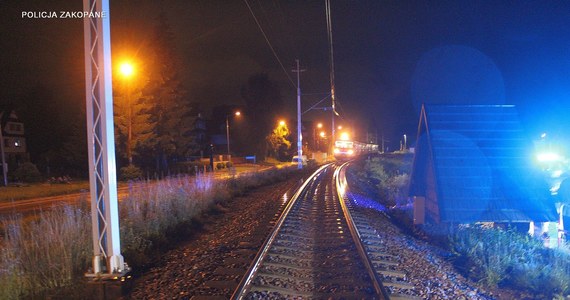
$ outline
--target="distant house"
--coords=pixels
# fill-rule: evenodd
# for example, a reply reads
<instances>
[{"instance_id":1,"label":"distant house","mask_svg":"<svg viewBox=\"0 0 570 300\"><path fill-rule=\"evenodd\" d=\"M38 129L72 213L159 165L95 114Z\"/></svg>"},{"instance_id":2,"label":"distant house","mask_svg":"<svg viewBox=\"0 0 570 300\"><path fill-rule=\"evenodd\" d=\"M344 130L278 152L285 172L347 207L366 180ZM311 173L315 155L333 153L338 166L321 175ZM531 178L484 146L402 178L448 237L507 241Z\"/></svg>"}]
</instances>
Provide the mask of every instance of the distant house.
<instances>
[{"instance_id":1,"label":"distant house","mask_svg":"<svg viewBox=\"0 0 570 300\"><path fill-rule=\"evenodd\" d=\"M19 119L14 110L5 110L0 113L0 122L2 133L2 141L5 159L9 169L14 169L21 164L29 160L29 156L27 152L24 125Z\"/></svg>"},{"instance_id":2,"label":"distant house","mask_svg":"<svg viewBox=\"0 0 570 300\"><path fill-rule=\"evenodd\" d=\"M533 146L526 138L519 122L516 107L509 105L472 105L466 106L424 105L421 111L417 141L410 183L410 194L415 200L414 206L416 223L430 222L435 223L509 222L536 222L555 221L557 217L554 203L549 195L549 191L538 170L533 167Z\"/></svg>"}]
</instances>

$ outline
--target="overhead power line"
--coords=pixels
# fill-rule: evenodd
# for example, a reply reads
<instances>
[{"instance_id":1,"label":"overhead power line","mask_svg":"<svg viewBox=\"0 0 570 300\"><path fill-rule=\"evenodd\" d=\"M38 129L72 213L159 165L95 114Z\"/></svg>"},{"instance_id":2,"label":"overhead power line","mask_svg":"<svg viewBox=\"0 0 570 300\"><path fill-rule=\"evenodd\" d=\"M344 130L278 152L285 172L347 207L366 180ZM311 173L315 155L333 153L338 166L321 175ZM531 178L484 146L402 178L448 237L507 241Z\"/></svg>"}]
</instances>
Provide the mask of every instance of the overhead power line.
<instances>
[{"instance_id":1,"label":"overhead power line","mask_svg":"<svg viewBox=\"0 0 570 300\"><path fill-rule=\"evenodd\" d=\"M257 25L266 41L272 52L282 69L285 74L294 88L297 89L297 87L294 82L293 80L285 68L283 64L277 54L270 42L268 38L260 24L251 7L247 0L244 0L244 1L248 8Z\"/></svg>"},{"instance_id":2,"label":"overhead power line","mask_svg":"<svg viewBox=\"0 0 570 300\"><path fill-rule=\"evenodd\" d=\"M336 111L335 104L336 99L335 94L335 73L334 62L333 39L332 28L331 13L331 9L330 0L325 0L326 12L327 30L327 34L329 45L329 55L330 71L329 71L331 91L331 106L334 114L338 115L338 112Z\"/></svg>"}]
</instances>

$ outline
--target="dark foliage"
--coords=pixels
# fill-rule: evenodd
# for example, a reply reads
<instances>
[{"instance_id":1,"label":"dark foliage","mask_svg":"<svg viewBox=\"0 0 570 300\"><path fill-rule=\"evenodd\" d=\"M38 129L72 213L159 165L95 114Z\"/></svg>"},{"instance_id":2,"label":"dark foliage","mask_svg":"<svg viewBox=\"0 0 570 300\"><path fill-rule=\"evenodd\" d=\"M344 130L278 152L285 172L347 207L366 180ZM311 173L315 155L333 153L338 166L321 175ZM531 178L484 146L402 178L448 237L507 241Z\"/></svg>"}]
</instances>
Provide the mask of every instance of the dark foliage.
<instances>
[{"instance_id":1,"label":"dark foliage","mask_svg":"<svg viewBox=\"0 0 570 300\"><path fill-rule=\"evenodd\" d=\"M42 177L39 171L35 165L31 163L27 162L25 163L24 163L20 166L14 171L13 176L16 180L28 183L32 183L41 181Z\"/></svg>"},{"instance_id":2,"label":"dark foliage","mask_svg":"<svg viewBox=\"0 0 570 300\"><path fill-rule=\"evenodd\" d=\"M265 139L272 131L279 113L283 111L283 101L281 95L280 89L277 83L271 80L267 74L262 73L253 75L249 78L247 84L242 87L241 94L247 105L248 127L246 131L248 146L247 152L255 154L260 160L264 159L267 152L267 147ZM261 148L259 145L263 145Z\"/></svg>"}]
</instances>

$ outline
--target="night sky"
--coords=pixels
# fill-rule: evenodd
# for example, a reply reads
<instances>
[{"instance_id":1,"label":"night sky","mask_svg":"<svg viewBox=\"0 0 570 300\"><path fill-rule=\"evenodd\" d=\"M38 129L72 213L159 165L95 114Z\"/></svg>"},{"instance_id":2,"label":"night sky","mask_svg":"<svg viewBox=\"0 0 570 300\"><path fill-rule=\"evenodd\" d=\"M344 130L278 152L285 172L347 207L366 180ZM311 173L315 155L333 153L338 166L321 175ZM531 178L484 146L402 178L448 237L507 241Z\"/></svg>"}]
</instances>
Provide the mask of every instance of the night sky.
<instances>
[{"instance_id":1,"label":"night sky","mask_svg":"<svg viewBox=\"0 0 570 300\"><path fill-rule=\"evenodd\" d=\"M332 14L336 91L344 120L337 121L362 130L371 125L396 147L402 134L415 137L420 103L516 104L529 136L534 138L543 130L568 139L570 104L570 1L336 1L332 0ZM207 111L219 104L243 104L239 89L253 73L264 72L280 84L283 99L291 105L285 115L292 115L296 108L295 88L273 55L244 1L173 1L111 1L111 14L113 58L128 56L143 61L159 12L164 10L175 36L175 45L184 67L182 77L192 97ZM15 101L33 85L45 85L66 104L84 107L83 22L79 19L22 19L22 11L82 11L82 1L51 1L41 4L29 0L0 2L0 99L3 103ZM330 89L325 1L263 1L247 0L290 77L296 82L295 73L291 73L297 57L306 71L301 76L303 111L326 96ZM329 113L310 111L303 118L329 122Z\"/></svg>"}]
</instances>

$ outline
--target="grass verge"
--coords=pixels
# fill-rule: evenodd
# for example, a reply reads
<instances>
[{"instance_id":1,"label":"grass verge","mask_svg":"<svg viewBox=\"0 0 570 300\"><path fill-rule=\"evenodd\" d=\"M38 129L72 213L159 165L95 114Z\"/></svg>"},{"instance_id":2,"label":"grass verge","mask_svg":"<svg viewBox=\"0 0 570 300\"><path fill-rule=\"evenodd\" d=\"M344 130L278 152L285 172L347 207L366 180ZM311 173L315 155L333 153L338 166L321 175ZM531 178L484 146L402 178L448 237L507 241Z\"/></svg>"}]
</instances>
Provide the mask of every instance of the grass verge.
<instances>
[{"instance_id":1,"label":"grass verge","mask_svg":"<svg viewBox=\"0 0 570 300\"><path fill-rule=\"evenodd\" d=\"M89 181L78 181L62 184L51 184L47 183L37 184L33 184L22 186L16 186L0 187L0 202L4 202L27 199L53 196L76 193L89 189Z\"/></svg>"},{"instance_id":2,"label":"grass verge","mask_svg":"<svg viewBox=\"0 0 570 300\"><path fill-rule=\"evenodd\" d=\"M159 182L139 181L129 185L129 195L119 203L122 253L128 263L136 270L143 269L151 263L156 253L171 247L185 235L189 234L197 216L229 198L259 186L283 180L293 172L296 172L296 168L281 168L258 173L244 174L236 178L216 180L208 176L180 176L168 178ZM88 268L92 257L91 214L88 207L84 203L85 207L59 207L52 210L39 213L39 217L29 223L17 216L2 220L4 232L0 250L0 299L40 298L49 295L49 290L62 290L78 282Z\"/></svg>"}]
</instances>

